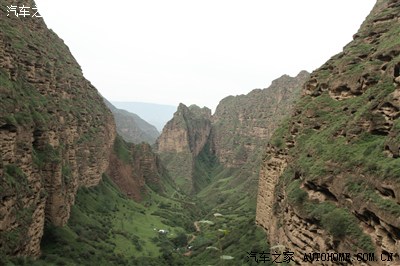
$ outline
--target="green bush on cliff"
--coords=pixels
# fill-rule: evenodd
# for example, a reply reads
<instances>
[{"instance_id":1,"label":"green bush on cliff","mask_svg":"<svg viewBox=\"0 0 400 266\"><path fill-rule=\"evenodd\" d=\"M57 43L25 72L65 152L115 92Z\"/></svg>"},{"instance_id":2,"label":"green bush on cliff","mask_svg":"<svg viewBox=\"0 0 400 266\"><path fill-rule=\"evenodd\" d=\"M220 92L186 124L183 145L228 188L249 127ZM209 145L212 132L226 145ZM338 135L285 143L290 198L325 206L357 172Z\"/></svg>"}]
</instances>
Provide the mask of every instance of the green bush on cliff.
<instances>
[{"instance_id":1,"label":"green bush on cliff","mask_svg":"<svg viewBox=\"0 0 400 266\"><path fill-rule=\"evenodd\" d=\"M114 147L114 151L115 151L118 158L124 162L128 164L132 162L132 157L130 151L130 144L124 141L121 136L117 135L116 139L115 137Z\"/></svg>"},{"instance_id":2,"label":"green bush on cliff","mask_svg":"<svg viewBox=\"0 0 400 266\"><path fill-rule=\"evenodd\" d=\"M300 180L295 180L287 187L288 198L291 204L298 205L300 205L304 203L304 202L307 198L307 192L306 192L302 189L299 186L301 182Z\"/></svg>"},{"instance_id":3,"label":"green bush on cliff","mask_svg":"<svg viewBox=\"0 0 400 266\"><path fill-rule=\"evenodd\" d=\"M306 206L306 210L309 216L319 221L321 226L336 238L341 238L346 237L350 239L353 239L355 246L365 251L374 252L375 250L374 246L370 237L364 234L362 230L358 225L357 219L346 209L337 207L332 203L328 202L316 203L309 201Z\"/></svg>"}]
</instances>

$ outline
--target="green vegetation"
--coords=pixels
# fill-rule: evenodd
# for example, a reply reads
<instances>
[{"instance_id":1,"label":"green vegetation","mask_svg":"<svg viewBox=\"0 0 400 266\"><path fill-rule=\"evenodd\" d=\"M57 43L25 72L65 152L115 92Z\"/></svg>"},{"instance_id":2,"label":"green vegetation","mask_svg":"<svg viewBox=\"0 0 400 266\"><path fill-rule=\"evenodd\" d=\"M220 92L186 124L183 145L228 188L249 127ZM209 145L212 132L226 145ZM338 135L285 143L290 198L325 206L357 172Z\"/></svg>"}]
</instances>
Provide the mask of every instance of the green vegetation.
<instances>
[{"instance_id":1,"label":"green vegetation","mask_svg":"<svg viewBox=\"0 0 400 266\"><path fill-rule=\"evenodd\" d=\"M393 92L393 84L387 80L383 80L378 84L371 86L363 95L339 101L332 99L325 91L319 97L304 96L299 103L302 113L295 117L296 123L301 123L300 130L295 138L296 148L288 150L294 161L283 175L279 185L280 189L286 186L289 203L294 206L310 219L315 219L321 227L328 231L334 237L340 239L345 238L352 241L357 248L370 252L374 252L374 246L369 236L365 235L357 223L357 218L347 209L336 206L328 201L320 203L308 200L307 193L300 186L301 182L319 180L345 173L347 177L351 172L354 176L346 178L348 191L353 198L359 197L396 216L400 215L400 208L393 200L382 197L371 188L371 184L355 181L360 179L355 176L366 176L380 179L395 180L400 176L400 169L396 166L400 165L400 158L391 158L384 153L386 143L388 139L387 134L370 132L359 126L365 121L374 121L373 110L380 102L384 101L389 93ZM281 147L280 142L291 137L286 125L277 130L273 138L276 147ZM302 180L293 180L295 171L302 176Z\"/></svg>"},{"instance_id":2,"label":"green vegetation","mask_svg":"<svg viewBox=\"0 0 400 266\"><path fill-rule=\"evenodd\" d=\"M300 180L294 180L288 185L286 190L287 192L289 201L299 210L309 219L316 220L319 225L326 230L333 236L338 239L348 238L356 247L367 252L374 252L375 250L374 246L370 237L363 233L362 229L358 225L358 219L352 215L349 210L337 206L330 202L320 202L309 200L306 192L299 187Z\"/></svg>"},{"instance_id":3,"label":"green vegetation","mask_svg":"<svg viewBox=\"0 0 400 266\"><path fill-rule=\"evenodd\" d=\"M128 143L123 140L121 136L117 135L114 142L114 150L118 158L124 162L124 163L128 164L132 162L132 158L130 148L131 148L131 144Z\"/></svg>"},{"instance_id":4,"label":"green vegetation","mask_svg":"<svg viewBox=\"0 0 400 266\"><path fill-rule=\"evenodd\" d=\"M347 185L347 190L351 196L356 197L361 197L365 201L369 201L377 205L379 209L387 212L397 217L400 216L400 206L395 201L391 199L385 198L376 191L375 191L369 186L365 182L360 181L356 182L349 182Z\"/></svg>"},{"instance_id":5,"label":"green vegetation","mask_svg":"<svg viewBox=\"0 0 400 266\"><path fill-rule=\"evenodd\" d=\"M16 200L14 209L17 221L15 229L10 231L5 230L0 232L0 243L1 247L0 254L0 265L2 262L2 258L7 254L13 253L13 249L17 246L23 245L27 240L25 236L28 230L28 226L32 221L32 215L35 209L35 203L27 204L24 201L24 195L30 195L33 193L26 176L20 168L14 164L4 165L4 170L3 175L0 176L0 194L5 202L8 199Z\"/></svg>"},{"instance_id":6,"label":"green vegetation","mask_svg":"<svg viewBox=\"0 0 400 266\"><path fill-rule=\"evenodd\" d=\"M382 100L389 93L393 91L393 86L386 83L383 83L374 87L370 88L368 92L358 97L341 101L336 101L330 98L328 94L324 93L320 96L312 100L308 97L304 97L301 104L305 110L316 110L316 118L313 122L314 124L327 125L319 130L309 129L304 129L298 136L296 149L291 150L293 157L296 158L295 164L298 169L302 169L304 175L310 179L317 178L331 170L335 171L335 169L330 169L325 162L330 161L334 163L340 164L340 171L353 169L358 166L363 173L373 175L383 179L390 179L397 178L400 173L400 169L395 165L399 165L400 159L389 158L383 153L386 136L367 132L357 133L362 130L358 126L361 120L370 119L371 109L375 103L363 104L374 94L375 101ZM343 109L356 111L350 118ZM308 121L304 120L304 122L309 128ZM277 132L283 132L284 127ZM304 119L302 115L299 119ZM358 137L351 138L354 135Z\"/></svg>"},{"instance_id":7,"label":"green vegetation","mask_svg":"<svg viewBox=\"0 0 400 266\"><path fill-rule=\"evenodd\" d=\"M200 224L201 231L192 243L193 247L192 257L190 261L190 265L203 265L207 264L216 265L257 265L254 259L248 259L248 252L269 252L269 247L266 241L265 232L259 228L255 226L253 218L249 218L245 216L236 214L229 214L219 217L207 217L214 223L213 225L205 224ZM233 259L226 262L220 258L225 255L233 257Z\"/></svg>"},{"instance_id":8,"label":"green vegetation","mask_svg":"<svg viewBox=\"0 0 400 266\"><path fill-rule=\"evenodd\" d=\"M225 261L221 259L222 255L234 257L229 262L240 265L256 265L255 262L248 261L247 252L254 251L260 252L268 250L264 232L256 226L248 211L225 203L225 207L220 208L223 217L214 217L214 210L199 209L200 204L195 198L191 199L175 191L171 197L164 197L151 191L142 203L135 202L120 193L118 189L106 175L97 187L79 189L75 204L72 208L70 219L65 227L55 227L46 223L44 236L41 244L42 256L36 262L28 258L17 258L6 261L5 256L2 261L8 265L74 265L78 264L83 265L191 265L212 264L224 265ZM8 235L1 236L10 241L19 241L18 232L14 231ZM205 217L209 223L197 223L201 231L197 231L193 224ZM32 217L29 209L20 212L19 217ZM10 167L10 172L19 171ZM160 233L161 228L169 233Z\"/></svg>"},{"instance_id":9,"label":"green vegetation","mask_svg":"<svg viewBox=\"0 0 400 266\"><path fill-rule=\"evenodd\" d=\"M193 171L194 189L196 191L200 191L209 184L213 178L220 167L217 159L215 155L211 154L210 143L208 142L203 149L199 154L194 160L194 173Z\"/></svg>"},{"instance_id":10,"label":"green vegetation","mask_svg":"<svg viewBox=\"0 0 400 266\"><path fill-rule=\"evenodd\" d=\"M302 189L299 186L301 182L300 180L294 180L287 188L288 198L290 203L294 205L299 206L303 205L308 196L306 192Z\"/></svg>"},{"instance_id":11,"label":"green vegetation","mask_svg":"<svg viewBox=\"0 0 400 266\"><path fill-rule=\"evenodd\" d=\"M104 176L100 184L92 188L81 188L78 192L75 204L72 209L70 220L66 226L58 228L47 224L42 243L43 255L34 265L74 265L79 264L86 265L168 265L169 261L173 261L180 265L188 265L182 263L186 261L185 257L173 251L178 247L182 247L183 238L187 235L187 231L193 231L192 221L196 220L202 212L185 205L184 201L180 201L170 198L162 197L155 193L151 193L143 204L137 203L122 195L108 177ZM160 229L166 230L170 233L165 235L158 233Z\"/></svg>"},{"instance_id":12,"label":"green vegetation","mask_svg":"<svg viewBox=\"0 0 400 266\"><path fill-rule=\"evenodd\" d=\"M192 155L187 151L177 153L167 152L160 154L160 158L163 163L167 168L170 175L173 176L173 180L180 189L186 192L190 192L192 187L191 181L192 173L192 168L193 160Z\"/></svg>"}]
</instances>

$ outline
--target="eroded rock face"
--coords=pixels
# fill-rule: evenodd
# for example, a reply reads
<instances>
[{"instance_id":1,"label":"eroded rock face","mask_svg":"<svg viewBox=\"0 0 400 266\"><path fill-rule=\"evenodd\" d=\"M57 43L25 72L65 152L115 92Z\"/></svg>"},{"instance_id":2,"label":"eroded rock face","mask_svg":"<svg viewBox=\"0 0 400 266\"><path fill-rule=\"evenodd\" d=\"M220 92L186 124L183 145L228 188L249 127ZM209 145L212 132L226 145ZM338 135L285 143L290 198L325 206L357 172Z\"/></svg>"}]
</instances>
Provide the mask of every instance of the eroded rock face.
<instances>
[{"instance_id":1,"label":"eroded rock face","mask_svg":"<svg viewBox=\"0 0 400 266\"><path fill-rule=\"evenodd\" d=\"M213 126L212 135L215 152L220 162L227 167L241 167L248 161L259 161L260 155L269 139L274 131L285 116L290 113L294 100L298 97L302 86L309 76L308 72L302 70L296 77L292 77L285 75L273 81L270 87L263 89L252 90L248 95L230 96L221 100L213 117Z\"/></svg>"},{"instance_id":2,"label":"eroded rock face","mask_svg":"<svg viewBox=\"0 0 400 266\"><path fill-rule=\"evenodd\" d=\"M75 194L79 186L92 186L97 184L108 165L108 158L115 134L114 122L111 114L104 104L96 89L85 79L79 66L62 40L46 26L42 18L6 16L0 16L0 94L0 247L1 251L9 255L38 256L40 252L40 244L45 220L61 227L68 221L71 206L74 202ZM11 4L34 6L34 1L18 1ZM0 1L1 6L5 7L12 3Z\"/></svg>"},{"instance_id":3,"label":"eroded rock face","mask_svg":"<svg viewBox=\"0 0 400 266\"><path fill-rule=\"evenodd\" d=\"M110 156L110 163L106 173L107 173L123 193L129 197L137 201L141 201L148 191L147 190L146 185L150 187L150 188L160 194L165 193L164 185L162 181L167 182L166 172L161 163L159 158L152 150L151 146L147 143L135 144L137 145L123 142L123 140L117 138L116 141L121 142L117 145L124 145L129 151L129 157L124 159L119 158L117 151L112 152Z\"/></svg>"},{"instance_id":4,"label":"eroded rock face","mask_svg":"<svg viewBox=\"0 0 400 266\"><path fill-rule=\"evenodd\" d=\"M400 5L398 1L377 1L376 5L361 27L354 40L345 47L343 52L333 57L319 69L312 73L310 78L303 87L302 97L296 105L289 121L272 135L273 140L267 150L260 175L257 208L257 223L265 228L272 246L281 245L294 252L296 262L303 265L304 254L315 252L361 252L392 253L398 256L400 244L400 209L398 173L400 138L399 105L400 85L398 81L400 56L400 16ZM389 265L394 262L355 262L349 261L342 264L371 265ZM323 265L332 265L331 261Z\"/></svg>"},{"instance_id":5,"label":"eroded rock face","mask_svg":"<svg viewBox=\"0 0 400 266\"><path fill-rule=\"evenodd\" d=\"M158 139L156 143L157 151L160 155L162 161L170 173L172 178L178 183L178 185L188 192L193 190L193 181L194 159L201 151L207 142L211 131L211 110L205 107L201 108L195 105L192 105L188 107L183 104L180 104L172 119L167 123Z\"/></svg>"},{"instance_id":6,"label":"eroded rock face","mask_svg":"<svg viewBox=\"0 0 400 266\"><path fill-rule=\"evenodd\" d=\"M256 89L245 95L227 97L220 102L213 117L209 109L201 109L192 106L188 108L184 105L180 105L172 120L167 124L157 142L159 152L162 160L166 165L171 174L179 182L184 182L187 190L192 190L197 180L193 180L193 174L196 157L206 147L209 156L215 156L219 163L228 168L241 169L240 176L233 181L232 186L237 186L237 183L249 182L249 191L253 191L250 186L254 188L253 182L257 177L262 153L270 137L280 122L290 111L294 101L299 95L302 86L310 74L303 70L295 78L285 75L273 81L270 87L265 89Z\"/></svg>"}]
</instances>

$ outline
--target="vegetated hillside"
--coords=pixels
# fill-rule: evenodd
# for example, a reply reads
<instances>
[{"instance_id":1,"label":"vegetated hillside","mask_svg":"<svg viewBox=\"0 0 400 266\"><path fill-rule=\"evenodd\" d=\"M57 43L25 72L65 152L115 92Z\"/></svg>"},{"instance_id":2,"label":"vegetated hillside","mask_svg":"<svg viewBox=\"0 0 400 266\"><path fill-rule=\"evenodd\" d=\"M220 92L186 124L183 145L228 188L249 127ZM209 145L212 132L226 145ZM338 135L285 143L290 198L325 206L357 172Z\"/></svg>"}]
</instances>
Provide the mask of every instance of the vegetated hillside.
<instances>
[{"instance_id":1,"label":"vegetated hillside","mask_svg":"<svg viewBox=\"0 0 400 266\"><path fill-rule=\"evenodd\" d=\"M158 130L152 125L147 122L138 116L137 114L131 113L125 110L119 109L114 106L108 101L105 98L104 101L113 114L115 120L117 132L125 141L138 144L142 142L146 142L150 144L154 144L159 134Z\"/></svg>"},{"instance_id":2,"label":"vegetated hillside","mask_svg":"<svg viewBox=\"0 0 400 266\"><path fill-rule=\"evenodd\" d=\"M53 32L47 28L42 18L7 16L2 13L11 2L1 0L0 33L0 207L0 259L6 255L21 256L39 256L41 239L45 222L59 226L65 225L70 215L70 209L75 199L75 195L79 187L88 187L97 185L108 165L108 159L115 134L115 125L111 113L94 87L83 76L81 69L62 40ZM34 1L25 1L25 5L34 6Z\"/></svg>"},{"instance_id":3,"label":"vegetated hillside","mask_svg":"<svg viewBox=\"0 0 400 266\"><path fill-rule=\"evenodd\" d=\"M153 103L135 102L122 102L112 101L112 104L118 108L123 109L138 115L146 121L155 126L160 133L166 124L172 117L177 108L176 106L160 104Z\"/></svg>"},{"instance_id":4,"label":"vegetated hillside","mask_svg":"<svg viewBox=\"0 0 400 266\"><path fill-rule=\"evenodd\" d=\"M210 138L211 154L220 165L212 167L211 171L215 173L210 184L200 195L209 201L215 201L227 206L238 206L249 205L249 210L254 211L255 207L257 185L260 167L263 153L270 137L279 124L290 111L294 101L298 98L302 86L310 74L302 70L295 78L285 75L273 81L270 87L261 90L257 88L246 95L230 96L222 100L217 107L212 119L212 127Z\"/></svg>"},{"instance_id":5,"label":"vegetated hillside","mask_svg":"<svg viewBox=\"0 0 400 266\"><path fill-rule=\"evenodd\" d=\"M125 142L121 137L117 136L107 173L112 176L105 174L101 183L93 188L79 190L75 204L72 209L71 217L67 225L63 227L46 226L42 244L42 257L34 263L38 265L50 265L54 264L73 265L79 264L84 265L102 264L113 265L189 265L183 253L187 250L188 234L195 231L193 223L205 214L192 199L183 195L176 190L172 181L159 162L158 158L151 150L150 146L144 143L136 145ZM28 260L24 263L31 265L32 261ZM17 263L23 259L13 259ZM175 250L181 248L180 253Z\"/></svg>"},{"instance_id":6,"label":"vegetated hillside","mask_svg":"<svg viewBox=\"0 0 400 266\"><path fill-rule=\"evenodd\" d=\"M192 184L190 191L198 198L205 214L198 223L201 230L196 233L196 238L190 244L194 247L189 254L192 265L214 264L222 264L224 259L229 259L233 265L254 265L256 261L250 262L246 255L249 251L267 251L268 247L259 229L254 223L258 171L263 149L265 148L270 134L291 108L293 102L298 96L302 85L309 74L302 71L296 78L284 76L273 82L270 88L262 90L256 90L246 95L225 98L220 104L215 115L211 118L209 109L201 109L196 106L187 107L181 104L172 120L168 122L157 142L161 160L166 163L172 177L177 180L178 185L187 184Z\"/></svg>"},{"instance_id":7,"label":"vegetated hillside","mask_svg":"<svg viewBox=\"0 0 400 266\"><path fill-rule=\"evenodd\" d=\"M257 210L257 222L267 229L267 235L272 245L281 244L295 253L297 262L301 263L305 252L370 252L399 254L400 233L400 184L398 179L400 175L400 160L399 155L400 137L400 1L379 0L353 39L340 54L336 55L313 73L303 88L303 95L290 119L279 128L272 138L265 157L260 177ZM383 260L376 263L384 266Z\"/></svg>"},{"instance_id":8,"label":"vegetated hillside","mask_svg":"<svg viewBox=\"0 0 400 266\"><path fill-rule=\"evenodd\" d=\"M164 171L154 174L154 154L146 148L147 144L135 145L124 142L121 137L117 137L114 146L114 159L110 162L111 174L118 176L114 183L109 176L105 175L99 185L91 188L83 188L78 191L75 204L72 208L71 217L66 226L62 227L46 226L41 246L43 255L36 261L26 258L14 258L10 261L18 265L74 265L78 264L83 265L189 265L222 264L221 254L233 257L233 262L243 265L257 265L247 262L247 252L268 250L263 231L255 226L253 217L234 212L218 216L204 207L204 203L195 198L184 195L176 189ZM140 201L130 199L135 195L134 191L130 194L125 188L137 188L141 184ZM148 177L157 178L162 182L149 182ZM121 186L118 178L125 179ZM129 179L135 180L129 184ZM130 164L131 169L126 170Z\"/></svg>"},{"instance_id":9,"label":"vegetated hillside","mask_svg":"<svg viewBox=\"0 0 400 266\"><path fill-rule=\"evenodd\" d=\"M195 159L203 149L208 140L211 129L211 110L205 107L201 108L195 105L187 106L180 104L172 119L167 123L158 139L156 143L157 151L160 155L161 160L177 185L185 191L189 193L194 191L197 184L193 177L195 168Z\"/></svg>"},{"instance_id":10,"label":"vegetated hillside","mask_svg":"<svg viewBox=\"0 0 400 266\"><path fill-rule=\"evenodd\" d=\"M212 117L209 108L200 109L196 106L187 107L181 103L171 120L166 125L157 141L157 146L163 162L179 185L184 186L186 191L199 191L207 185L218 176L230 183L230 187L221 186L222 190L239 187L246 184L248 190L251 186L254 193L257 187L253 182L249 185L248 181L256 181L263 151L270 136L279 123L291 108L294 101L298 96L302 85L309 75L306 71L302 71L295 78L285 75L273 81L269 88L254 90L246 95L230 96L222 100L217 107L216 112ZM218 174L222 170L231 168L236 177L231 180L225 180L233 174L227 176ZM213 190L212 197L221 196L222 191Z\"/></svg>"},{"instance_id":11,"label":"vegetated hillside","mask_svg":"<svg viewBox=\"0 0 400 266\"><path fill-rule=\"evenodd\" d=\"M47 226L42 243L42 256L35 262L28 259L18 258L11 260L18 265L166 265L191 265L183 254L186 249L187 239L186 232L194 231L192 221L196 220L201 211L193 207L191 200L182 195L176 194L172 197L163 197L147 188L149 192L142 202L138 203L130 199L120 192L119 188L105 175L99 185L91 188L83 188L78 191L76 203L72 208L71 217L66 226L62 227ZM182 252L177 252L175 248L181 248Z\"/></svg>"}]
</instances>

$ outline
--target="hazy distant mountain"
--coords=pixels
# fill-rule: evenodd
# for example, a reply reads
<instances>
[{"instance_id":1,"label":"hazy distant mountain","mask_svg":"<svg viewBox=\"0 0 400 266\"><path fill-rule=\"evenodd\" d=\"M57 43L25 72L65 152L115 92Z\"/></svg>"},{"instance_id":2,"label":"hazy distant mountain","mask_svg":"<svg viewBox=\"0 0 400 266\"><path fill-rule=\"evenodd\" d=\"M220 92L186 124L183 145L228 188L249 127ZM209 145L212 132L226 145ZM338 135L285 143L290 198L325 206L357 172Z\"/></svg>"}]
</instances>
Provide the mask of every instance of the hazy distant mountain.
<instances>
[{"instance_id":1,"label":"hazy distant mountain","mask_svg":"<svg viewBox=\"0 0 400 266\"><path fill-rule=\"evenodd\" d=\"M137 144L142 142L146 142L152 144L154 143L156 139L159 135L159 133L156 127L144 120L136 114L117 108L104 98L104 101L109 108L112 112L114 116L118 134L126 141L131 142Z\"/></svg>"},{"instance_id":2,"label":"hazy distant mountain","mask_svg":"<svg viewBox=\"0 0 400 266\"><path fill-rule=\"evenodd\" d=\"M114 102L113 100L112 104L118 108L123 109L136 114L148 122L153 125L161 132L164 126L172 117L177 108L177 106L158 104L153 103L133 102Z\"/></svg>"}]
</instances>

